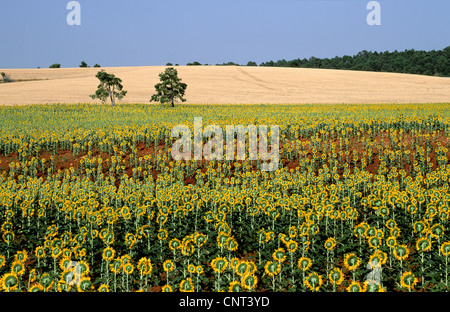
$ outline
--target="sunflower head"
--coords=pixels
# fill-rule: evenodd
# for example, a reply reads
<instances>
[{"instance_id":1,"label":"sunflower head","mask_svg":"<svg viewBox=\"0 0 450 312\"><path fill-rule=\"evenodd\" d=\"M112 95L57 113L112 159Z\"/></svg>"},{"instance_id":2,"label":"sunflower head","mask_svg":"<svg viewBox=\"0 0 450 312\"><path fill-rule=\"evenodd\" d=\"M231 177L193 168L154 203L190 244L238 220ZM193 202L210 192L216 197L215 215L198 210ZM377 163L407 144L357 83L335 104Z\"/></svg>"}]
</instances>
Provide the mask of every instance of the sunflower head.
<instances>
[{"instance_id":1,"label":"sunflower head","mask_svg":"<svg viewBox=\"0 0 450 312\"><path fill-rule=\"evenodd\" d=\"M307 287L308 288L313 291L318 291L320 288L323 282L322 280L322 276L315 272L311 272L305 279L305 284Z\"/></svg>"},{"instance_id":2,"label":"sunflower head","mask_svg":"<svg viewBox=\"0 0 450 312\"><path fill-rule=\"evenodd\" d=\"M87 292L93 289L94 289L94 287L89 277L82 277L77 285L77 288L79 292Z\"/></svg>"},{"instance_id":3,"label":"sunflower head","mask_svg":"<svg viewBox=\"0 0 450 312\"><path fill-rule=\"evenodd\" d=\"M194 292L194 287L191 278L187 278L181 281L179 287L181 292Z\"/></svg>"},{"instance_id":4,"label":"sunflower head","mask_svg":"<svg viewBox=\"0 0 450 312\"><path fill-rule=\"evenodd\" d=\"M442 244L440 248L441 252L444 256L449 256L450 254L450 241L448 241L443 243ZM1 264L0 262L0 266L1 268Z\"/></svg>"},{"instance_id":5,"label":"sunflower head","mask_svg":"<svg viewBox=\"0 0 450 312\"><path fill-rule=\"evenodd\" d=\"M411 271L407 271L406 273L405 271L401 277L400 282L401 286L407 289L413 289L416 284L417 284L418 280Z\"/></svg>"},{"instance_id":6,"label":"sunflower head","mask_svg":"<svg viewBox=\"0 0 450 312\"><path fill-rule=\"evenodd\" d=\"M333 268L330 272L328 277L332 284L340 285L343 281L344 279L344 275L341 269L339 268Z\"/></svg>"},{"instance_id":7,"label":"sunflower head","mask_svg":"<svg viewBox=\"0 0 450 312\"><path fill-rule=\"evenodd\" d=\"M28 292L40 292L44 290L44 288L41 284L37 283L35 283L31 285L29 289L28 287Z\"/></svg>"},{"instance_id":8,"label":"sunflower head","mask_svg":"<svg viewBox=\"0 0 450 312\"><path fill-rule=\"evenodd\" d=\"M214 259L213 259L211 263L211 266L216 273L223 273L227 267L228 265L228 260L222 257L218 257Z\"/></svg>"},{"instance_id":9,"label":"sunflower head","mask_svg":"<svg viewBox=\"0 0 450 312\"><path fill-rule=\"evenodd\" d=\"M398 244L400 245L395 246L394 249L394 253L393 251L394 257L398 260L405 260L407 259L409 254L409 250L406 245Z\"/></svg>"},{"instance_id":10,"label":"sunflower head","mask_svg":"<svg viewBox=\"0 0 450 312\"><path fill-rule=\"evenodd\" d=\"M284 262L287 256L285 250L282 248L278 248L273 252L272 256L274 260L280 262L280 263Z\"/></svg>"},{"instance_id":11,"label":"sunflower head","mask_svg":"<svg viewBox=\"0 0 450 312\"><path fill-rule=\"evenodd\" d=\"M242 292L243 290L243 289L240 282L238 281L234 281L230 282L230 285L228 291L231 292Z\"/></svg>"},{"instance_id":12,"label":"sunflower head","mask_svg":"<svg viewBox=\"0 0 450 312\"><path fill-rule=\"evenodd\" d=\"M255 289L256 285L258 281L257 277L254 274L246 273L242 278L241 286L245 289L250 290Z\"/></svg>"},{"instance_id":13,"label":"sunflower head","mask_svg":"<svg viewBox=\"0 0 450 312\"><path fill-rule=\"evenodd\" d=\"M328 238L325 242L324 245L327 251L329 251L333 250L333 249L336 245L336 240L333 238L332 237Z\"/></svg>"},{"instance_id":14,"label":"sunflower head","mask_svg":"<svg viewBox=\"0 0 450 312\"><path fill-rule=\"evenodd\" d=\"M174 261L169 260L165 260L163 263L163 267L164 271L169 272L173 271L175 266L173 262Z\"/></svg>"},{"instance_id":15,"label":"sunflower head","mask_svg":"<svg viewBox=\"0 0 450 312\"><path fill-rule=\"evenodd\" d=\"M281 265L279 262L273 261L267 261L265 266L264 269L266 274L271 277L278 274L281 270Z\"/></svg>"},{"instance_id":16,"label":"sunflower head","mask_svg":"<svg viewBox=\"0 0 450 312\"><path fill-rule=\"evenodd\" d=\"M26 261L28 258L28 253L24 250L22 251L18 251L14 256L14 260L18 262L22 262L22 263Z\"/></svg>"},{"instance_id":17,"label":"sunflower head","mask_svg":"<svg viewBox=\"0 0 450 312\"><path fill-rule=\"evenodd\" d=\"M312 262L310 258L302 257L298 260L298 266L302 271L306 271L311 267L312 263Z\"/></svg>"},{"instance_id":18,"label":"sunflower head","mask_svg":"<svg viewBox=\"0 0 450 312\"><path fill-rule=\"evenodd\" d=\"M109 286L105 284L101 284L98 289L98 292L109 292L110 290L109 291Z\"/></svg>"},{"instance_id":19,"label":"sunflower head","mask_svg":"<svg viewBox=\"0 0 450 312\"><path fill-rule=\"evenodd\" d=\"M1 280L2 282L2 288L7 291L13 291L17 289L19 284L19 278L15 273L11 272L12 273L7 273L3 276Z\"/></svg>"},{"instance_id":20,"label":"sunflower head","mask_svg":"<svg viewBox=\"0 0 450 312\"><path fill-rule=\"evenodd\" d=\"M384 292L385 290L381 285L379 282L372 280L368 281L364 281L363 286L363 292Z\"/></svg>"},{"instance_id":21,"label":"sunflower head","mask_svg":"<svg viewBox=\"0 0 450 312\"><path fill-rule=\"evenodd\" d=\"M431 241L426 237L422 237L418 239L416 243L416 247L417 251L422 252L429 251L431 248Z\"/></svg>"},{"instance_id":22,"label":"sunflower head","mask_svg":"<svg viewBox=\"0 0 450 312\"><path fill-rule=\"evenodd\" d=\"M114 249L110 247L107 247L103 250L102 255L103 260L108 261L112 261L115 255L115 251Z\"/></svg>"},{"instance_id":23,"label":"sunflower head","mask_svg":"<svg viewBox=\"0 0 450 312\"><path fill-rule=\"evenodd\" d=\"M16 261L15 259L11 265L11 272L17 274L15 275L22 276L25 272L25 267L23 263L24 262Z\"/></svg>"},{"instance_id":24,"label":"sunflower head","mask_svg":"<svg viewBox=\"0 0 450 312\"><path fill-rule=\"evenodd\" d=\"M128 274L132 274L134 270L134 266L129 262L128 262L123 265L123 269L124 273L130 275Z\"/></svg>"},{"instance_id":25,"label":"sunflower head","mask_svg":"<svg viewBox=\"0 0 450 312\"><path fill-rule=\"evenodd\" d=\"M347 286L347 291L350 292L362 292L363 290L362 286L361 285L358 281L352 281L348 287Z\"/></svg>"},{"instance_id":26,"label":"sunflower head","mask_svg":"<svg viewBox=\"0 0 450 312\"><path fill-rule=\"evenodd\" d=\"M351 271L354 270L359 267L359 266L361 262L360 260L355 253L348 253L350 254L346 254L344 258L344 264L347 269Z\"/></svg>"}]
</instances>

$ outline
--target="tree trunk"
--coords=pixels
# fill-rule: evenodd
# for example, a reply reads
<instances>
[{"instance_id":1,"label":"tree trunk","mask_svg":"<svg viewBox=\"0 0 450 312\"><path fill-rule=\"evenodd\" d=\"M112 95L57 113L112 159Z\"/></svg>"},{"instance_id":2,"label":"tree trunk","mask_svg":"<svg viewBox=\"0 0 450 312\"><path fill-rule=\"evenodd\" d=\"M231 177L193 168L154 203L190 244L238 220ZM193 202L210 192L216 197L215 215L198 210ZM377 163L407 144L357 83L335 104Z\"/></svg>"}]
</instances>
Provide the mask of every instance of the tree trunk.
<instances>
[{"instance_id":1,"label":"tree trunk","mask_svg":"<svg viewBox=\"0 0 450 312\"><path fill-rule=\"evenodd\" d=\"M111 92L111 88L110 91L110 97L112 105L113 106L115 105L114 90L114 86Z\"/></svg>"},{"instance_id":2,"label":"tree trunk","mask_svg":"<svg viewBox=\"0 0 450 312\"><path fill-rule=\"evenodd\" d=\"M174 99L172 97L172 107L174 107Z\"/></svg>"}]
</instances>

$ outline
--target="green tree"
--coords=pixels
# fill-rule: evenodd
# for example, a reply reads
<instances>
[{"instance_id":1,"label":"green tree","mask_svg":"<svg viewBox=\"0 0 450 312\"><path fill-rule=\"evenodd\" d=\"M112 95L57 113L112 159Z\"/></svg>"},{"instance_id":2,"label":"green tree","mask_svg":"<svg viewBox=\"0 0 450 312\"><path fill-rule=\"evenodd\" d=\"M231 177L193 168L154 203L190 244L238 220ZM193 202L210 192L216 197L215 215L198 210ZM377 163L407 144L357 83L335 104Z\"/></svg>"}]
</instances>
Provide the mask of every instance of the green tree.
<instances>
[{"instance_id":1,"label":"green tree","mask_svg":"<svg viewBox=\"0 0 450 312\"><path fill-rule=\"evenodd\" d=\"M98 64L96 64L92 67L96 68L100 68L101 66Z\"/></svg>"},{"instance_id":2,"label":"green tree","mask_svg":"<svg viewBox=\"0 0 450 312\"><path fill-rule=\"evenodd\" d=\"M108 96L111 101L112 106L114 106L116 97L119 100L126 96L127 91L123 90L122 80L114 75L108 73L102 70L97 73L96 78L98 78L100 82L97 89L95 94L89 96L93 99L99 98L103 103L107 100Z\"/></svg>"},{"instance_id":3,"label":"green tree","mask_svg":"<svg viewBox=\"0 0 450 312\"><path fill-rule=\"evenodd\" d=\"M83 60L79 66L81 68L87 68L88 66L88 64L84 61Z\"/></svg>"},{"instance_id":4,"label":"green tree","mask_svg":"<svg viewBox=\"0 0 450 312\"><path fill-rule=\"evenodd\" d=\"M56 63L51 65L50 64L49 68L60 68L61 66L61 64Z\"/></svg>"},{"instance_id":5,"label":"green tree","mask_svg":"<svg viewBox=\"0 0 450 312\"><path fill-rule=\"evenodd\" d=\"M187 86L185 83L181 82L181 80L178 76L177 70L172 67L169 67L163 72L159 74L160 79L160 83L156 84L155 87L157 93L151 97L150 102L156 101L162 103L171 103L174 108L174 101L178 98L183 102L187 101L183 97L185 93Z\"/></svg>"}]
</instances>

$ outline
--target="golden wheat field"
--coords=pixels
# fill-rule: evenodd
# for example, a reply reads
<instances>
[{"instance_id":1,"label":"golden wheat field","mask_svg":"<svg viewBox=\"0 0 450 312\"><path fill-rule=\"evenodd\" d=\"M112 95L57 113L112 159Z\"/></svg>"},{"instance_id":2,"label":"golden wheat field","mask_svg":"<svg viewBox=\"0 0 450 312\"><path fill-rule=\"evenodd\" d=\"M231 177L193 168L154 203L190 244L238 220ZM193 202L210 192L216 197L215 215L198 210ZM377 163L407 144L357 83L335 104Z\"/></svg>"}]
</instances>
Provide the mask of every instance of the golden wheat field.
<instances>
[{"instance_id":1,"label":"golden wheat field","mask_svg":"<svg viewBox=\"0 0 450 312\"><path fill-rule=\"evenodd\" d=\"M309 103L436 103L448 102L450 97L450 79L415 75L336 70L284 68L225 66L176 66L179 76L188 86L186 93L187 103L210 104L208 103L224 104ZM95 92L98 81L95 76L99 69L95 68L62 68L60 69L0 69L17 82L9 84L0 84L0 105L24 105L28 104L93 102L88 96ZM107 72L111 72L123 80L124 89L129 91L121 103L147 103L154 91L154 86L159 80L158 74L164 70L164 66L149 66L145 67L128 67L104 68Z\"/></svg>"}]
</instances>

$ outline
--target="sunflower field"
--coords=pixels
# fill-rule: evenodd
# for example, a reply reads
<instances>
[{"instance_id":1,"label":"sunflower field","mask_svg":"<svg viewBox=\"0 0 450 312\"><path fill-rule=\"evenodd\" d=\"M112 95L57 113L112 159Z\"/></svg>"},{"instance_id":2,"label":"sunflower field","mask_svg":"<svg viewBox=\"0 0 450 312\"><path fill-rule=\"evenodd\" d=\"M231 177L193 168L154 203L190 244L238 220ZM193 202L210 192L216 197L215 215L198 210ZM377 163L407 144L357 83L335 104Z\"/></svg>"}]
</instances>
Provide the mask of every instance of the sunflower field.
<instances>
[{"instance_id":1,"label":"sunflower field","mask_svg":"<svg viewBox=\"0 0 450 312\"><path fill-rule=\"evenodd\" d=\"M121 105L114 108L104 105L77 104L9 107L0 107L0 287L4 291L35 292L158 292L162 291L201 292L355 292L363 291L418 292L448 291L450 286L449 180L450 176L450 104L370 105L183 105L173 108L157 105ZM194 117L203 117L203 125L278 125L280 129L280 164L275 172L260 171L261 161L173 160L171 154L172 139L171 128L182 123L193 128Z\"/></svg>"}]
</instances>

